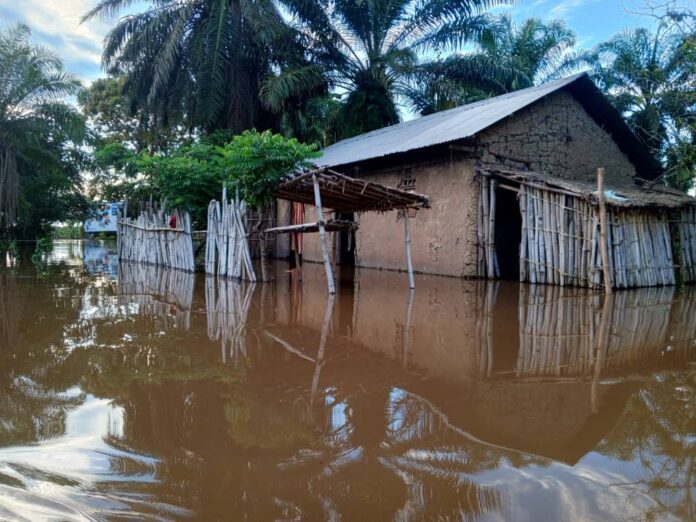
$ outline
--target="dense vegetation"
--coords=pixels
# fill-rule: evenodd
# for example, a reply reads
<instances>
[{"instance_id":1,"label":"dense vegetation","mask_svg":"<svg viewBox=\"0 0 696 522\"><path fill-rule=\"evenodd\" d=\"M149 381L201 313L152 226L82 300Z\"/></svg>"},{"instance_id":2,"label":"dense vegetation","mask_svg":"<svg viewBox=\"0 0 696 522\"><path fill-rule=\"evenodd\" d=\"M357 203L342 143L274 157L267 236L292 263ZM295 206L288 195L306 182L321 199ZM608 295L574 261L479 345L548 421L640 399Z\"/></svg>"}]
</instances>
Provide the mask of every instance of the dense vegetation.
<instances>
[{"instance_id":1,"label":"dense vegetation","mask_svg":"<svg viewBox=\"0 0 696 522\"><path fill-rule=\"evenodd\" d=\"M62 61L53 51L30 44L30 28L21 25L0 30L0 228L16 235L33 237L44 232L51 223L81 212L85 204L80 188L81 179L80 170L86 160L79 146L84 140L86 131L84 119L75 108L65 102L64 97L77 93L79 85L75 77L64 71Z\"/></svg>"},{"instance_id":2,"label":"dense vegetation","mask_svg":"<svg viewBox=\"0 0 696 522\"><path fill-rule=\"evenodd\" d=\"M301 162L312 156L311 149L281 136L321 146L419 114L423 115L547 81L587 68L636 133L666 167L665 182L682 188L692 185L696 161L696 18L692 13L659 12L653 29L631 29L592 49L577 49L575 33L561 21L526 20L516 24L507 16L494 17L490 11L500 0L259 0L149 0L141 12L130 14L131 0L100 0L84 19L124 14L107 36L102 57L106 76L83 90L54 53L31 44L28 27L2 28L0 43L0 226L9 236L36 235L54 222L80 218L87 199L160 196L200 214L207 197L217 193L222 182L237 179L241 190L269 186L265 172L276 172L272 161L252 166L243 174L235 170L240 162L238 147L286 147L287 157ZM64 100L75 95L80 112ZM261 193L245 194L259 204ZM90 172L83 188L81 172Z\"/></svg>"}]
</instances>

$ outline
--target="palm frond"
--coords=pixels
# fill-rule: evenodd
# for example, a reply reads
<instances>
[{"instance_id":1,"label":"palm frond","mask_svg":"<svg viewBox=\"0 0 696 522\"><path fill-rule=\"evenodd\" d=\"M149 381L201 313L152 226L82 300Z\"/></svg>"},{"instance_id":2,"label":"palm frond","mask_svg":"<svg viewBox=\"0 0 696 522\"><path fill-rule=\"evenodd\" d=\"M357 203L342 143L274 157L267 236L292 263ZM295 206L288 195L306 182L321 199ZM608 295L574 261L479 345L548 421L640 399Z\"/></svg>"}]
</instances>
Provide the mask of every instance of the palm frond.
<instances>
[{"instance_id":1,"label":"palm frond","mask_svg":"<svg viewBox=\"0 0 696 522\"><path fill-rule=\"evenodd\" d=\"M290 98L315 89L321 86L325 83L324 70L316 65L307 65L297 68L290 68L286 69L277 75L268 75L262 84L259 96L264 106L268 109L276 112L281 111L286 100Z\"/></svg>"}]
</instances>

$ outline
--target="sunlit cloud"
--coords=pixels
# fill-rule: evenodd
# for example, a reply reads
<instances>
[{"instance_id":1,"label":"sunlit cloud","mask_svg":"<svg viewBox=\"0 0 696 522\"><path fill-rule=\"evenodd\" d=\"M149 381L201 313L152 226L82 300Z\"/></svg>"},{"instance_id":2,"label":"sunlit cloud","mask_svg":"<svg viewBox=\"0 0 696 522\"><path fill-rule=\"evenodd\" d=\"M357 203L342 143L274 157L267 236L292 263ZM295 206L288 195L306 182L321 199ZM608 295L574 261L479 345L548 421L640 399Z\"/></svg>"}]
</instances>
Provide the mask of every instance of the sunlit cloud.
<instances>
[{"instance_id":1,"label":"sunlit cloud","mask_svg":"<svg viewBox=\"0 0 696 522\"><path fill-rule=\"evenodd\" d=\"M81 24L81 17L95 4L95 0L66 0L47 2L43 0L23 0L15 2L3 2L0 6L0 19L3 26L18 23L24 23L32 29L32 39L34 43L47 46L57 51L65 62L67 69L77 75L83 82L88 83L101 75L100 61L103 38L113 25L114 20L94 20Z\"/></svg>"}]
</instances>

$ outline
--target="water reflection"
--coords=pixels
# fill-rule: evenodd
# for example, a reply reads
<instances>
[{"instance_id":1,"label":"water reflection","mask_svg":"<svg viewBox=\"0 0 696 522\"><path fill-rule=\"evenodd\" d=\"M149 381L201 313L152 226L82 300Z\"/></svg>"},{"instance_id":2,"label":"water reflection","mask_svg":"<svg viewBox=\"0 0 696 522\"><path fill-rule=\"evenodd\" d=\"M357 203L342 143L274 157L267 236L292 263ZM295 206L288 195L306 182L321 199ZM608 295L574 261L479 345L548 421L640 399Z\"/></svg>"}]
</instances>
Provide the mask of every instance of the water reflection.
<instances>
[{"instance_id":1,"label":"water reflection","mask_svg":"<svg viewBox=\"0 0 696 522\"><path fill-rule=\"evenodd\" d=\"M0 325L0 517L54 518L117 517L128 512L137 517L216 519L335 519L491 519L544 520L652 518L688 519L694 515L696 358L693 290L653 289L619 294L605 307L600 296L576 290L422 277L410 294L400 273L357 271L354 284L342 285L336 298L327 300L321 267L306 264L300 284L284 265L277 265L275 284L254 286L142 266L120 266L118 282L75 274L66 268L42 280L9 273L0 275L2 314ZM39 505L38 491L50 491Z\"/></svg>"}]
</instances>

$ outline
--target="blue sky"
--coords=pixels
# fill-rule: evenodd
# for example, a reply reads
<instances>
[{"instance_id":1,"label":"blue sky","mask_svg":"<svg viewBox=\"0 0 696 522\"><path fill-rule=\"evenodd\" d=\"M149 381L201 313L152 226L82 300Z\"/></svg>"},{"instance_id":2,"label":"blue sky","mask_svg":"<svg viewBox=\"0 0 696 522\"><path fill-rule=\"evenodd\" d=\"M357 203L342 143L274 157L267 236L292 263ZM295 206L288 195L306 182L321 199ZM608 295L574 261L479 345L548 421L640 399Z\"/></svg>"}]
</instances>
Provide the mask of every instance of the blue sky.
<instances>
[{"instance_id":1,"label":"blue sky","mask_svg":"<svg viewBox=\"0 0 696 522\"><path fill-rule=\"evenodd\" d=\"M23 21L32 28L34 41L51 47L60 53L66 64L66 68L87 83L103 74L100 67L101 44L105 35L117 20L99 20L81 24L80 19L98 0L0 0L0 26ZM639 9L645 0L520 0L513 5L494 9L495 13L509 12L517 21L533 16L545 19L564 18L568 26L576 32L580 46L590 47L629 27L650 26L653 22L651 18L630 13ZM136 1L134 9L139 9Z\"/></svg>"}]
</instances>

